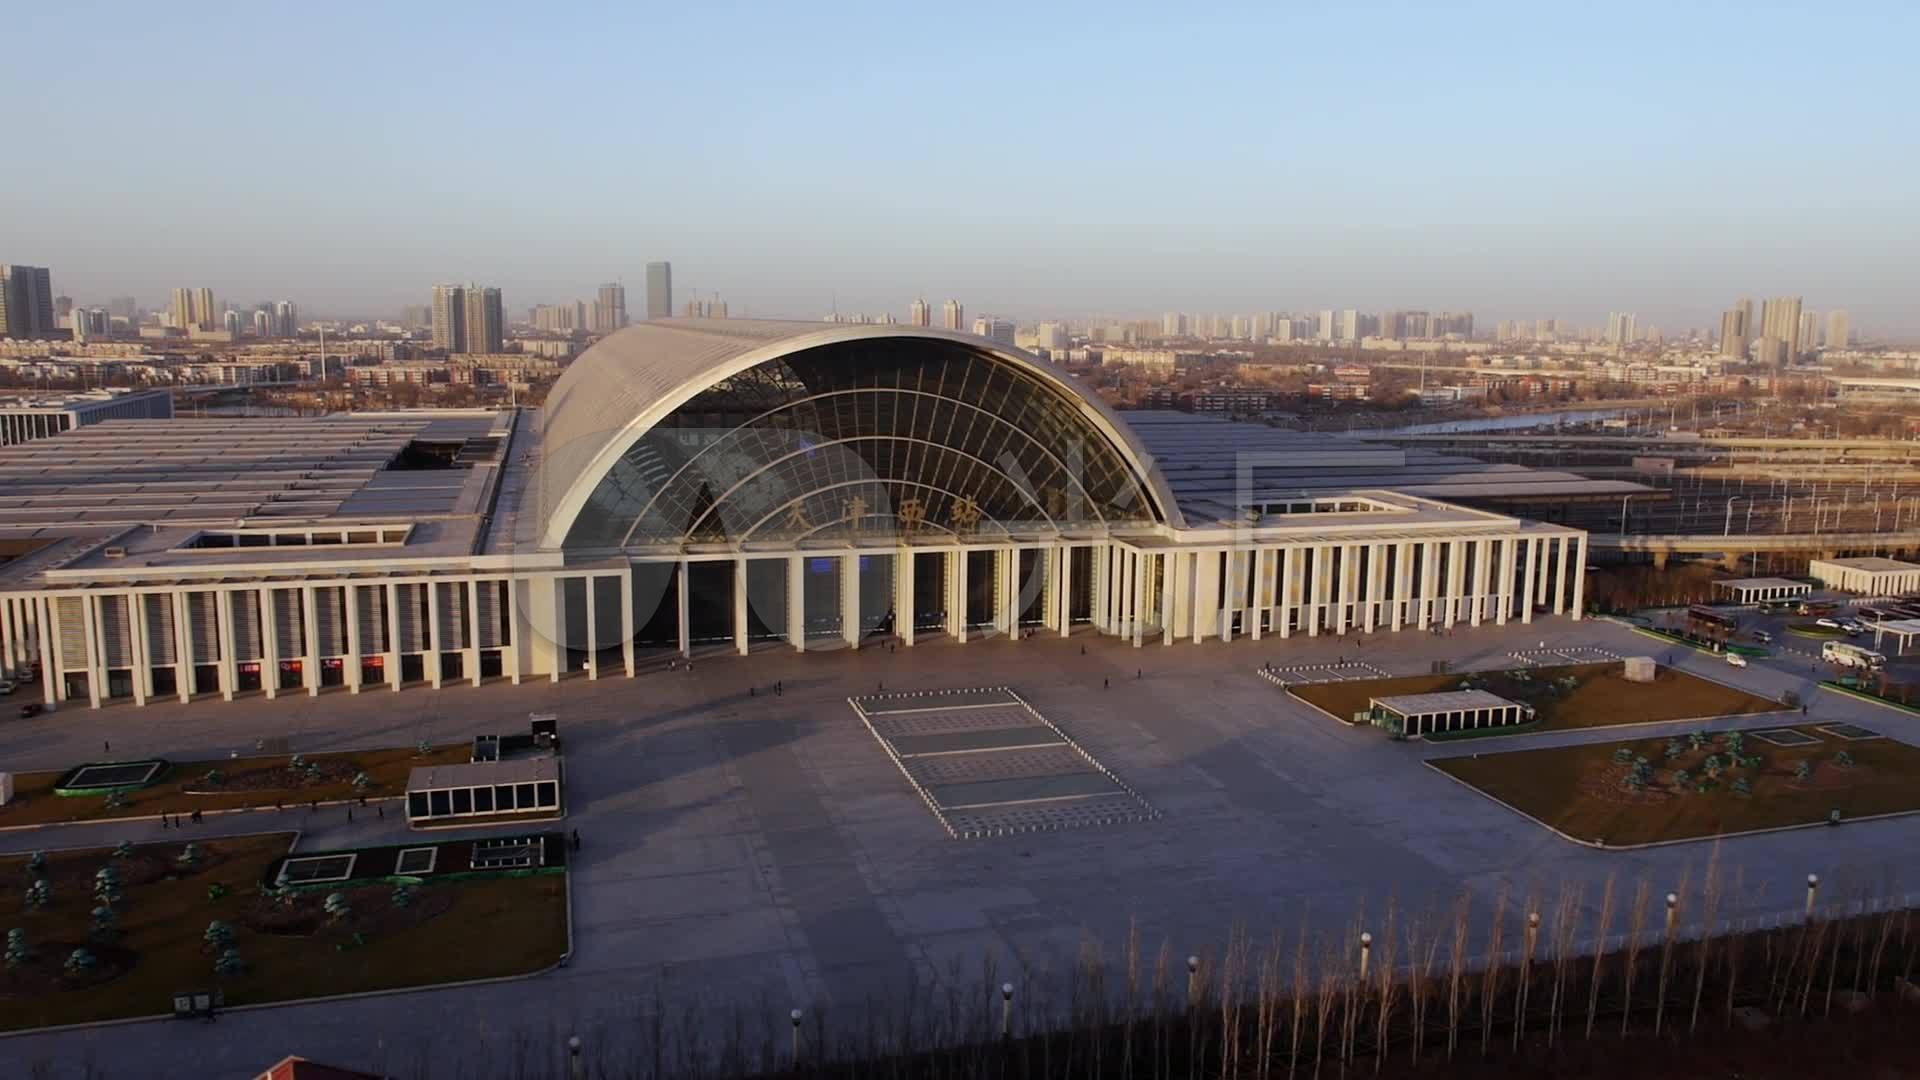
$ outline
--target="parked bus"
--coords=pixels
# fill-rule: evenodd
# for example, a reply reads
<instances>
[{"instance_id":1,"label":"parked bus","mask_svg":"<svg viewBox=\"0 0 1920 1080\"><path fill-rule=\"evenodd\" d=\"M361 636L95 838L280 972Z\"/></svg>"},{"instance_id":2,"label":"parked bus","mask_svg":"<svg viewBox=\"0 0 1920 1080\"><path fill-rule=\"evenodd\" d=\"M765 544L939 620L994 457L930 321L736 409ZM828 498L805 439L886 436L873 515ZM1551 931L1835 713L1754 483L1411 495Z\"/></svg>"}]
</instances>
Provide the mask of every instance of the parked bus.
<instances>
[{"instance_id":1,"label":"parked bus","mask_svg":"<svg viewBox=\"0 0 1920 1080\"><path fill-rule=\"evenodd\" d=\"M1885 658L1883 654L1845 642L1829 641L1822 646L1822 656L1823 660L1841 667L1855 668L1867 671L1879 671L1885 666Z\"/></svg>"},{"instance_id":2,"label":"parked bus","mask_svg":"<svg viewBox=\"0 0 1920 1080\"><path fill-rule=\"evenodd\" d=\"M1714 608L1701 605L1693 605L1688 608L1687 617L1690 621L1731 634L1738 631L1738 620L1735 616Z\"/></svg>"}]
</instances>

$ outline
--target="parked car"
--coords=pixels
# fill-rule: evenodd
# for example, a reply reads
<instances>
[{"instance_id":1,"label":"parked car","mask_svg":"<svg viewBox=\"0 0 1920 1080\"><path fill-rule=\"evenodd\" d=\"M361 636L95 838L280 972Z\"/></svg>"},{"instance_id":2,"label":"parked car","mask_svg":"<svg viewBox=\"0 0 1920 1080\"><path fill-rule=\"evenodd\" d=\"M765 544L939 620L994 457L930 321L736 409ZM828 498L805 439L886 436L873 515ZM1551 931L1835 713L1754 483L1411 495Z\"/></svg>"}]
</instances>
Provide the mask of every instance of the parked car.
<instances>
[{"instance_id":1,"label":"parked car","mask_svg":"<svg viewBox=\"0 0 1920 1080\"><path fill-rule=\"evenodd\" d=\"M22 719L30 719L39 716L44 710L44 705L38 702L34 702L20 706L18 714Z\"/></svg>"},{"instance_id":2,"label":"parked car","mask_svg":"<svg viewBox=\"0 0 1920 1080\"><path fill-rule=\"evenodd\" d=\"M1752 639L1757 642L1765 644L1773 642L1773 637L1769 632L1762 630L1754 630L1751 634Z\"/></svg>"},{"instance_id":3,"label":"parked car","mask_svg":"<svg viewBox=\"0 0 1920 1080\"><path fill-rule=\"evenodd\" d=\"M1837 621L1831 618L1822 617L1815 620L1815 627L1844 631L1845 628Z\"/></svg>"},{"instance_id":4,"label":"parked car","mask_svg":"<svg viewBox=\"0 0 1920 1080\"><path fill-rule=\"evenodd\" d=\"M0 678L0 696L6 696L11 694L16 688L16 684L10 679Z\"/></svg>"},{"instance_id":5,"label":"parked car","mask_svg":"<svg viewBox=\"0 0 1920 1080\"><path fill-rule=\"evenodd\" d=\"M1743 668L1749 666L1749 662L1747 658L1739 653L1731 652L1724 653L1726 661L1730 666Z\"/></svg>"}]
</instances>

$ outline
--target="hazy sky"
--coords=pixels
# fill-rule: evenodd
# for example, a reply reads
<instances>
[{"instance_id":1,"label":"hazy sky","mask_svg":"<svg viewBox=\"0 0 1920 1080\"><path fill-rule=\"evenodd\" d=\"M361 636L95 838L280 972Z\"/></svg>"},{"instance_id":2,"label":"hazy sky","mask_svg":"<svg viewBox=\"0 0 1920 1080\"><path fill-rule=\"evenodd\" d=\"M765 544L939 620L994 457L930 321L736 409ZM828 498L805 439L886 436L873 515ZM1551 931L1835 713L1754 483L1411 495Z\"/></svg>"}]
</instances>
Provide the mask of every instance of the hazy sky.
<instances>
[{"instance_id":1,"label":"hazy sky","mask_svg":"<svg viewBox=\"0 0 1920 1080\"><path fill-rule=\"evenodd\" d=\"M672 259L679 293L719 291L738 313L815 317L828 309L904 311L914 295L1020 316L1355 307L1467 308L1482 318L1551 316L1595 323L1616 308L1671 330L1710 325L1736 295L1804 294L1808 308L1850 307L1856 328L1920 336L1920 91L1914 82L1920 3L1534 3L990 4L774 4L274 3L60 3L7 4L0 54L10 96L0 167L0 260L52 266L57 289L89 303L126 293L157 306L172 285L205 285L238 302L290 295L311 312L387 314L425 299L436 279L499 283L511 308L587 295L601 279L640 285L647 260Z\"/></svg>"}]
</instances>

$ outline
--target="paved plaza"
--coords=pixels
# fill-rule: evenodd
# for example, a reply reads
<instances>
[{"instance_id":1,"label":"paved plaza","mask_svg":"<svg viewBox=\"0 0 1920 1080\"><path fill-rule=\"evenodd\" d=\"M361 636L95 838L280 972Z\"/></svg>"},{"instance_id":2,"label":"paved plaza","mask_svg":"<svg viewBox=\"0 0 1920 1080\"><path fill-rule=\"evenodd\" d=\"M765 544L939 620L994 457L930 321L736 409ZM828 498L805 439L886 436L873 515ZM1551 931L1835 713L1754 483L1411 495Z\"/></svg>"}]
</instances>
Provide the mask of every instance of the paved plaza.
<instances>
[{"instance_id":1,"label":"paved plaza","mask_svg":"<svg viewBox=\"0 0 1920 1080\"><path fill-rule=\"evenodd\" d=\"M1711 858L1742 887L1721 901L1723 917L1796 910L1811 871L1832 889L1898 893L1920 887L1920 817L1628 853L1602 853L1568 843L1417 762L1474 749L1388 742L1378 731L1336 724L1259 677L1261 666L1319 667L1359 657L1393 675L1425 673L1441 658L1461 669L1510 666L1523 649L1666 655L1669 650L1614 623L1550 619L1441 635L1412 633L1136 647L1097 635L797 655L780 648L621 678L146 707L72 711L0 725L0 769L47 769L112 757L224 755L281 736L298 752L399 745L523 727L529 711L557 712L568 751L568 822L584 840L573 876L577 953L569 967L527 981L231 1013L212 1026L165 1021L0 1039L0 1056L20 1067L47 1061L52 1076L246 1077L287 1053L405 1075L511 1076L530 1045L553 1046L573 1031L612 1058L640 1044L655 1013L720 1023L735 1010L771 1023L796 1006L850 1025L914 987L976 989L984 963L1031 993L1064 976L1089 940L1116 954L1133 929L1150 954L1166 944L1176 956L1216 949L1239 923L1256 937L1307 922L1336 932L1364 910L1449 904L1465 890L1483 910L1497 896L1584 882L1591 904L1609 873L1663 890L1701 879ZM1157 819L978 839L952 838L848 698L1005 685L1159 813ZM1818 722L1851 722L1920 745L1920 717L1809 689L1806 677L1761 664L1735 671L1710 658L1672 649L1681 667L1761 693L1801 692ZM305 810L210 817L194 836L298 828L308 848L401 841L400 824ZM141 823L0 833L0 851L177 839L181 834ZM960 765L929 767L922 784L1001 782L1049 764L1007 760L1006 775L975 777ZM1604 728L1524 736L1484 744L1501 750L1617 738ZM1637 736L1696 728L1679 722ZM1055 743L1019 752L1059 755ZM1753 717L1719 726L1765 727Z\"/></svg>"}]
</instances>

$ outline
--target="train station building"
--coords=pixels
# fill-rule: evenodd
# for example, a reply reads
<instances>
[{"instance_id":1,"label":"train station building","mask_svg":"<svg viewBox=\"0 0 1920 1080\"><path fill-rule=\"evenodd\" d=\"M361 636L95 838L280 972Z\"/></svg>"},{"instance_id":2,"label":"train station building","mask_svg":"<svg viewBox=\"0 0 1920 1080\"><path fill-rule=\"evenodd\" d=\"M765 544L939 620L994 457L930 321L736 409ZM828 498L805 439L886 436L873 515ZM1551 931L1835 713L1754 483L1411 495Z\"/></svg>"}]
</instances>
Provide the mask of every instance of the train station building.
<instances>
[{"instance_id":1,"label":"train station building","mask_svg":"<svg viewBox=\"0 0 1920 1080\"><path fill-rule=\"evenodd\" d=\"M421 410L308 418L186 418L98 423L0 451L0 651L48 702L87 704L400 689L413 685L630 675L660 656L1100 633L1141 645L1505 623L1582 609L1586 533L1458 503L1564 492L1597 498L1637 486L1177 412L1114 412L1058 365L975 336L926 328L727 320L655 320L611 335L574 361L539 409Z\"/></svg>"}]
</instances>

